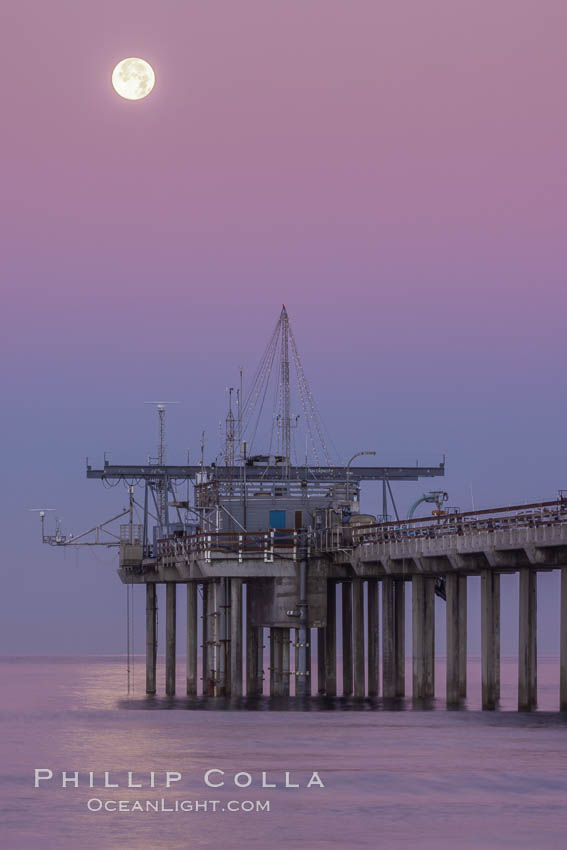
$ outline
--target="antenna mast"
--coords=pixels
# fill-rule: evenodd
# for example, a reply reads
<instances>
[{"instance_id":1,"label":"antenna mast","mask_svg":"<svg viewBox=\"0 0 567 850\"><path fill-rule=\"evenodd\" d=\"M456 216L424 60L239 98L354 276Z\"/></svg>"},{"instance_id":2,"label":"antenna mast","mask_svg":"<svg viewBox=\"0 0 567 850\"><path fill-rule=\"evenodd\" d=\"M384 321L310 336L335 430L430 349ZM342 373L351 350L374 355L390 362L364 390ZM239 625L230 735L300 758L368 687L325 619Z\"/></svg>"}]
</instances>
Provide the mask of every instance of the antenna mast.
<instances>
[{"instance_id":1,"label":"antenna mast","mask_svg":"<svg viewBox=\"0 0 567 850\"><path fill-rule=\"evenodd\" d=\"M280 408L279 425L281 433L281 447L286 477L289 477L289 469L291 462L291 407L290 384L289 353L289 320L286 308L283 304L280 320L281 324L281 365L280 388Z\"/></svg>"},{"instance_id":2,"label":"antenna mast","mask_svg":"<svg viewBox=\"0 0 567 850\"><path fill-rule=\"evenodd\" d=\"M157 513L158 511L160 537L165 537L168 533L169 520L168 503L169 483L167 475L164 471L162 478L156 482L155 489ZM145 402L145 404L155 405L158 413L158 432L157 457L149 460L155 460L156 465L162 468L166 466L167 459L166 428L165 414L166 412L166 405L173 404L178 404L179 402L158 401L156 402Z\"/></svg>"}]
</instances>

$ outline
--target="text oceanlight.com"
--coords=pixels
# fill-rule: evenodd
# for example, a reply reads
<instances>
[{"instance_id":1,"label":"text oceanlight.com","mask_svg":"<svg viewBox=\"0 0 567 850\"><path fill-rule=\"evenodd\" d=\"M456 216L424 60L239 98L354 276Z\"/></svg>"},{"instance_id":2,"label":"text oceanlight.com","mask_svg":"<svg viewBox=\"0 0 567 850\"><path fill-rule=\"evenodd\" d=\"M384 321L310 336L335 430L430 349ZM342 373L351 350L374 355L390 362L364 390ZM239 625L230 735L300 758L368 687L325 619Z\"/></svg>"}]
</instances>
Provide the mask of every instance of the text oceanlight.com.
<instances>
[{"instance_id":1,"label":"text oceanlight.com","mask_svg":"<svg viewBox=\"0 0 567 850\"><path fill-rule=\"evenodd\" d=\"M87 807L90 812L116 812L120 813L149 812L205 813L210 812L247 813L270 812L270 800L231 800L227 801L213 800L167 800L163 798L151 800L103 800L99 798L92 798L87 801Z\"/></svg>"}]
</instances>

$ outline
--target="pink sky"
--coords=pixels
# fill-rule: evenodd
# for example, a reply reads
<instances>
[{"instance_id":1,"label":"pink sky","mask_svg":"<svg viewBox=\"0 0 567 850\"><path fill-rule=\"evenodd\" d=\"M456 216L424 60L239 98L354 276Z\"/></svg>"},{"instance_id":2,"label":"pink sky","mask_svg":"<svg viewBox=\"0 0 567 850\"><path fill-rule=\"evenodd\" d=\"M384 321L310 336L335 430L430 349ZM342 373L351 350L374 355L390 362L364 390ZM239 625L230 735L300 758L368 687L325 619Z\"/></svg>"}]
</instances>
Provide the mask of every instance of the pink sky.
<instances>
[{"instance_id":1,"label":"pink sky","mask_svg":"<svg viewBox=\"0 0 567 850\"><path fill-rule=\"evenodd\" d=\"M2 96L2 350L8 478L4 491L14 557L39 564L53 557L30 539L22 550L18 535L36 533L25 508L54 500L77 529L115 509L108 495L82 479L83 456L144 459L153 447L155 425L142 401L164 395L184 402L171 423L171 457L181 459L188 446L196 454L202 426L214 434L225 407L224 388L235 381L239 364L252 371L285 300L313 388L342 455L374 447L383 461L404 455L433 462L448 453L448 486L454 503L469 507L471 483L479 504L553 496L567 481L565 469L565 255L567 115L565 105L567 6L563 0L352 0L241 0L234 2L4 0L0 13L4 89ZM158 81L149 99L134 103L121 100L109 86L114 63L133 54L151 61Z\"/></svg>"}]
</instances>

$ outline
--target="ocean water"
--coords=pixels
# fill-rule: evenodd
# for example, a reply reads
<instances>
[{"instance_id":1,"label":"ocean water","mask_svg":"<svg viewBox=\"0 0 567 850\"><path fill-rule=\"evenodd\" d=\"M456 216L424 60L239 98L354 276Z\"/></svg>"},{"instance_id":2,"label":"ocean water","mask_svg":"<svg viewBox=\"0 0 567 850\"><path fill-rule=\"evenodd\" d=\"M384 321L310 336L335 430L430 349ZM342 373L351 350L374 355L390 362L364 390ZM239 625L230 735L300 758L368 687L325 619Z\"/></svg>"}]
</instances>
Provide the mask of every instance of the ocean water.
<instances>
[{"instance_id":1,"label":"ocean water","mask_svg":"<svg viewBox=\"0 0 567 850\"><path fill-rule=\"evenodd\" d=\"M125 695L125 661L121 657L3 658L0 663L2 681L1 847L11 850L22 848L174 850L181 847L274 850L296 846L309 848L450 849L564 850L567 846L567 715L558 713L558 659L539 659L539 711L524 715L514 712L516 666L505 658L502 665L502 710L494 713L479 712L480 676L478 659L469 664L469 702L464 710L446 711L441 699L419 710L408 700L387 707L380 701L312 698L304 708L264 698L241 702L241 710L228 711L224 701L148 698L143 693L143 659L136 660L133 696ZM79 787L62 787L62 771L78 772ZM54 776L34 789L34 769L51 770ZM182 775L169 789L165 788L165 771ZM441 661L437 667L437 691L442 695L444 668ZM212 782L225 781L224 787L207 787L203 779L209 769ZM325 787L306 785L315 771ZM102 788L105 773L119 788ZM235 787L234 775L240 773L239 781L249 787ZM178 687L183 685L183 667L179 667ZM129 770L132 783L143 788L127 788Z\"/></svg>"}]
</instances>

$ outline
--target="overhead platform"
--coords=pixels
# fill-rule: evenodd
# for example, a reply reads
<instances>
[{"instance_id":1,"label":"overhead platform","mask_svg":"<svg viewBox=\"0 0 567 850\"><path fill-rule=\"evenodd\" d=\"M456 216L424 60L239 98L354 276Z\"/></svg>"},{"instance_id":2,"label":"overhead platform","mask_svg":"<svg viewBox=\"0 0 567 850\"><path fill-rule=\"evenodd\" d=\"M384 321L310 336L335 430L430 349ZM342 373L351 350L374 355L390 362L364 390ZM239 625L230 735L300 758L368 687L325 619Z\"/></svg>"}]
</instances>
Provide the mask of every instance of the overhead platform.
<instances>
[{"instance_id":1,"label":"overhead platform","mask_svg":"<svg viewBox=\"0 0 567 850\"><path fill-rule=\"evenodd\" d=\"M220 482L236 482L245 477L246 482L259 481L278 481L291 480L324 482L333 481L349 482L376 481L416 481L420 479L445 476L445 461L436 466L360 466L348 468L344 466L274 466L240 465L231 466L199 465L112 465L106 461L102 469L94 469L87 463L87 478L107 480L151 480L165 476L170 480L196 480L199 474Z\"/></svg>"}]
</instances>

